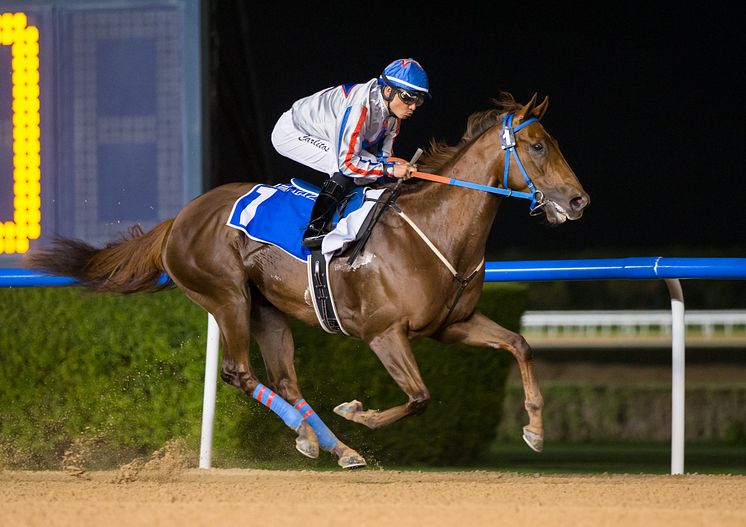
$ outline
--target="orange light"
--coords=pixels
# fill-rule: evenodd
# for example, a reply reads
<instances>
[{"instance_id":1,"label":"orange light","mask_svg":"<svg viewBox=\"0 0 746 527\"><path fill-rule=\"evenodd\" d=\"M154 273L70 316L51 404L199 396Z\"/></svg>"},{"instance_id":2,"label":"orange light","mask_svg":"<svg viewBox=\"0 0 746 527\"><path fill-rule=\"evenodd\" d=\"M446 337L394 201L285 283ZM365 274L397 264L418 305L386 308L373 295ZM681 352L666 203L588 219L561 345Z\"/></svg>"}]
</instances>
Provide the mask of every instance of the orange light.
<instances>
[{"instance_id":1,"label":"orange light","mask_svg":"<svg viewBox=\"0 0 746 527\"><path fill-rule=\"evenodd\" d=\"M41 233L41 219L40 124L39 51L39 32L37 27L29 25L26 14L21 12L0 14L0 45L11 45L12 67L10 74L12 79L13 139L13 193L14 210L13 221L0 222L0 253L14 254L27 252L29 248L29 241L38 238Z\"/></svg>"}]
</instances>

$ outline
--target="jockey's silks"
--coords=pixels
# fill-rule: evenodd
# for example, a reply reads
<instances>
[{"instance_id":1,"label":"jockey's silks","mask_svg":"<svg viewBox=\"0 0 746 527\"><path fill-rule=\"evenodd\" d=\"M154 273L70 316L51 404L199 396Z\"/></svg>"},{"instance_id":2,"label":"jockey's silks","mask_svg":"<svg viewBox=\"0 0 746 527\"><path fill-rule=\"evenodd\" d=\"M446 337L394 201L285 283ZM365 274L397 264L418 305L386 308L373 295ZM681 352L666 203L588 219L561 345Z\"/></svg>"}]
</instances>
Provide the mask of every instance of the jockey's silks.
<instances>
[{"instance_id":1,"label":"jockey's silks","mask_svg":"<svg viewBox=\"0 0 746 527\"><path fill-rule=\"evenodd\" d=\"M400 129L400 120L390 114L376 78L362 84L346 84L325 89L295 102L290 110L293 127L307 136L309 141L315 138L322 140L336 150L337 171L348 177L363 178L371 181L383 175L384 162L392 154L393 142Z\"/></svg>"}]
</instances>

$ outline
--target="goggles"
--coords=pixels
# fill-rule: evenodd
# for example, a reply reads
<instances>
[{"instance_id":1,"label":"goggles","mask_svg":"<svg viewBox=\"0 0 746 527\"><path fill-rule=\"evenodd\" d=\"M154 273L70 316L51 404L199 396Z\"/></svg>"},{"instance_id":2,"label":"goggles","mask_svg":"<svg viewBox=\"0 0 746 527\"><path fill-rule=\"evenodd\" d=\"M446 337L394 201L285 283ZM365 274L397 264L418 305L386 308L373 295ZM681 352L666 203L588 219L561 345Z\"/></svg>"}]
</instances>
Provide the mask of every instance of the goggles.
<instances>
[{"instance_id":1,"label":"goggles","mask_svg":"<svg viewBox=\"0 0 746 527\"><path fill-rule=\"evenodd\" d=\"M418 108L424 103L425 97L423 93L421 92L410 91L399 88L395 88L399 97L404 104L408 106L415 104Z\"/></svg>"}]
</instances>

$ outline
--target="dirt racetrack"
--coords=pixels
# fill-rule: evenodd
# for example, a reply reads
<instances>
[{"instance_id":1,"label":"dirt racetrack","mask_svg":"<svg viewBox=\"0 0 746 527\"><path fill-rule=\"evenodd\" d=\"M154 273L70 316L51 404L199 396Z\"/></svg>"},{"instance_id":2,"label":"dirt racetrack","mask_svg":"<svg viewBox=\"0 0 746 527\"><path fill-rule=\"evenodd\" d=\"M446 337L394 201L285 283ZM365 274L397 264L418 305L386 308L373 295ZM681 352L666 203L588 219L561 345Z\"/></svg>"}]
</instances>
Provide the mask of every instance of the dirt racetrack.
<instances>
[{"instance_id":1,"label":"dirt racetrack","mask_svg":"<svg viewBox=\"0 0 746 527\"><path fill-rule=\"evenodd\" d=\"M746 525L746 476L638 476L624 475L578 476L528 475L493 472L413 472L370 469L352 472L281 471L222 469L204 471L193 469L166 474L125 474L121 470L85 473L0 471L0 526L74 526L87 525L114 526L260 525L347 526L384 525L388 527L411 526L531 525L614 526L742 526Z\"/></svg>"}]
</instances>

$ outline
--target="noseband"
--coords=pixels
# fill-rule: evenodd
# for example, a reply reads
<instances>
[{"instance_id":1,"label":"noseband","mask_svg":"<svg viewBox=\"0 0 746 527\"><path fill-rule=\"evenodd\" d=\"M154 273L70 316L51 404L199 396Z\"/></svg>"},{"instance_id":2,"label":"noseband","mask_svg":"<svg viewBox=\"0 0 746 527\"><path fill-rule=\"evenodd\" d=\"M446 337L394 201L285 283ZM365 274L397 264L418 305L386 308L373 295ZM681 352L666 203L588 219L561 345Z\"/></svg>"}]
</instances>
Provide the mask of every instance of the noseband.
<instances>
[{"instance_id":1,"label":"noseband","mask_svg":"<svg viewBox=\"0 0 746 527\"><path fill-rule=\"evenodd\" d=\"M521 161L516 148L517 143L515 138L515 134L532 122L538 122L537 118L530 118L514 128L513 121L514 114L510 113L505 116L500 134L501 147L505 152L505 158L503 184L505 195L519 198L531 200L530 209L530 215L534 216L542 213L541 208L545 206L547 202L542 192L536 189L531 179L528 175ZM511 155L512 153L531 193L514 191L509 187L508 182Z\"/></svg>"}]
</instances>

